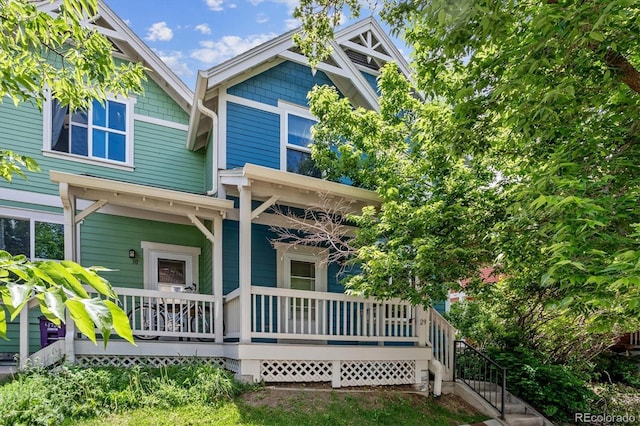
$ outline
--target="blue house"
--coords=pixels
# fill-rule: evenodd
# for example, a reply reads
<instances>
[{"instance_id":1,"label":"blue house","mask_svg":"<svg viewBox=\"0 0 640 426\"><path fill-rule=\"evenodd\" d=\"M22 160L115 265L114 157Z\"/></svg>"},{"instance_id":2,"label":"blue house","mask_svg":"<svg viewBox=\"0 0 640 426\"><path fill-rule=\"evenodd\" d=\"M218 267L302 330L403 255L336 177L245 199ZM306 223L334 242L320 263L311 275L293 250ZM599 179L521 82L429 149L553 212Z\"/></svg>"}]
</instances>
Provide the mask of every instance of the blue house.
<instances>
[{"instance_id":1,"label":"blue house","mask_svg":"<svg viewBox=\"0 0 640 426\"><path fill-rule=\"evenodd\" d=\"M44 171L10 183L0 182L0 249L32 258L72 259L86 266L99 265L112 269L103 275L112 283L131 322L138 346L116 339L98 347L77 333L71 321L67 321L65 337L40 348L37 309L25 309L18 322L9 325L10 342L0 342L0 354L19 353L20 362L56 363L62 359L82 365L172 364L190 356L209 359L247 380L273 382L330 382L332 386L422 384L430 371L446 379L451 377L453 329L434 309L425 310L400 300L376 301L346 294L338 276L339 266L328 263L323 249L276 244L273 226L292 226L275 208L311 208L324 199L355 210L380 203L375 192L321 179L310 160L311 128L316 119L309 113L306 95L315 84L332 85L356 107L379 109L376 78L385 62L395 61L408 77L406 61L374 19L365 19L336 33L331 57L311 69L292 41L292 31L199 74L193 94L141 40L101 1L100 16L93 23L112 40L115 55L122 61L142 61L149 70L144 95L107 99L104 106L97 102L87 111L71 112L48 100L42 112L34 106L0 103L1 146L34 157Z\"/></svg>"}]
</instances>

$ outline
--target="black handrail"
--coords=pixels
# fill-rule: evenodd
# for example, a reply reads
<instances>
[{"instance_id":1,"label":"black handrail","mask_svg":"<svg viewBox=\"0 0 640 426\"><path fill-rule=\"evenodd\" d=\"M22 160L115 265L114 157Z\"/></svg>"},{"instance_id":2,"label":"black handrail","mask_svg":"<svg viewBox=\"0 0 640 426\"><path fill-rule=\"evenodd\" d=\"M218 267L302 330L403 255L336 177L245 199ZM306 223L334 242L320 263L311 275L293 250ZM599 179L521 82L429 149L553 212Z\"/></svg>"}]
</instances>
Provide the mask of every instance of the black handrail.
<instances>
[{"instance_id":1,"label":"black handrail","mask_svg":"<svg viewBox=\"0 0 640 426\"><path fill-rule=\"evenodd\" d=\"M455 341L454 362L454 380L459 379L468 385L475 392L500 412L500 418L504 420L505 412L506 368L502 367L472 346L465 342L466 341Z\"/></svg>"}]
</instances>

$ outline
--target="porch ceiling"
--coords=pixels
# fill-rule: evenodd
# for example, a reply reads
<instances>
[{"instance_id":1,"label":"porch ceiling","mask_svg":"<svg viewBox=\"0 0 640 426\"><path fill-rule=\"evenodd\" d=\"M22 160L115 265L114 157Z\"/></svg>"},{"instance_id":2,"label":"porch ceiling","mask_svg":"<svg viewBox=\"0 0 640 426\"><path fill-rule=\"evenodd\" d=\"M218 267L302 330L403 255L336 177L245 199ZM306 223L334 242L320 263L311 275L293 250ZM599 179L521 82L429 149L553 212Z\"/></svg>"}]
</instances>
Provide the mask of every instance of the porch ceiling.
<instances>
[{"instance_id":1,"label":"porch ceiling","mask_svg":"<svg viewBox=\"0 0 640 426\"><path fill-rule=\"evenodd\" d=\"M107 204L183 216L213 219L233 208L233 201L226 200L172 190L164 189L100 178L54 171L50 171L50 179L60 185L63 204L69 202L68 196L74 196L79 199L96 201L88 210L87 215Z\"/></svg>"},{"instance_id":2,"label":"porch ceiling","mask_svg":"<svg viewBox=\"0 0 640 426\"><path fill-rule=\"evenodd\" d=\"M317 205L322 194L339 202L351 202L354 210L358 211L366 205L380 205L380 199L375 192L347 185L311 177L269 168L252 164L246 164L243 168L220 171L220 180L230 195L239 195L238 186L250 187L253 199L276 199L276 203L296 207L307 207Z\"/></svg>"}]
</instances>

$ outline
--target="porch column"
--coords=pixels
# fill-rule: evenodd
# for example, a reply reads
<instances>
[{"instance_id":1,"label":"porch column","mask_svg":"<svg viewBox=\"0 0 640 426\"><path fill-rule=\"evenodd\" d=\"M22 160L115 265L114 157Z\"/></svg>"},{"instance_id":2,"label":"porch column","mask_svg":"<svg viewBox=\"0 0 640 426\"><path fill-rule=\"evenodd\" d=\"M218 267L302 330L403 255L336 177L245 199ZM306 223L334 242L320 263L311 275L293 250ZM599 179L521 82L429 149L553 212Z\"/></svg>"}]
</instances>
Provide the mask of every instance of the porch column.
<instances>
[{"instance_id":1,"label":"porch column","mask_svg":"<svg viewBox=\"0 0 640 426\"><path fill-rule=\"evenodd\" d=\"M216 215L213 221L212 228L214 237L212 257L213 273L213 283L212 287L215 298L214 307L214 330L216 343L223 343L224 339L224 323L223 300L224 296L222 267L223 263L222 244L222 226L223 220L221 215Z\"/></svg>"},{"instance_id":2,"label":"porch column","mask_svg":"<svg viewBox=\"0 0 640 426\"><path fill-rule=\"evenodd\" d=\"M75 222L76 206L76 199L74 195L70 193L68 184L62 182L58 185L63 206L64 218L64 258L67 260L77 261L77 227ZM70 363L75 362L74 338L76 333L75 329L75 325L71 318L68 310L67 310L65 322L66 327L65 346L66 361Z\"/></svg>"},{"instance_id":3,"label":"porch column","mask_svg":"<svg viewBox=\"0 0 640 426\"><path fill-rule=\"evenodd\" d=\"M249 186L238 186L240 199L239 214L239 262L240 314L240 342L251 342L251 320L252 316L251 305L251 270L252 266L251 261L251 215L252 211L251 200L251 190Z\"/></svg>"}]
</instances>

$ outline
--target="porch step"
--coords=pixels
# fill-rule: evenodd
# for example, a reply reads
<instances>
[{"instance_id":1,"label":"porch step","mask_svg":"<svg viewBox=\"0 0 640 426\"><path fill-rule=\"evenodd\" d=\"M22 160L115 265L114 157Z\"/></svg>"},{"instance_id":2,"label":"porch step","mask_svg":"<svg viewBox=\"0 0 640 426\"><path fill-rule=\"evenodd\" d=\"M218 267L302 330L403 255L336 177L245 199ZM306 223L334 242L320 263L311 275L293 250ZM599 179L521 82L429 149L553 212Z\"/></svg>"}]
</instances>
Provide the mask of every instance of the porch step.
<instances>
[{"instance_id":1,"label":"porch step","mask_svg":"<svg viewBox=\"0 0 640 426\"><path fill-rule=\"evenodd\" d=\"M506 390L504 406L505 419L500 421L504 424L511 426L549 426L553 424L545 418L533 408ZM483 390L475 393L488 401L495 403L499 406L501 401L501 386L493 384L481 382L473 382L473 384ZM496 415L499 415L499 411L495 411ZM465 387L469 384L463 382ZM482 404L487 404L484 400Z\"/></svg>"},{"instance_id":2,"label":"porch step","mask_svg":"<svg viewBox=\"0 0 640 426\"><path fill-rule=\"evenodd\" d=\"M545 423L543 418L538 416L534 414L528 413L530 414L505 414L505 423L511 426L544 426Z\"/></svg>"}]
</instances>

